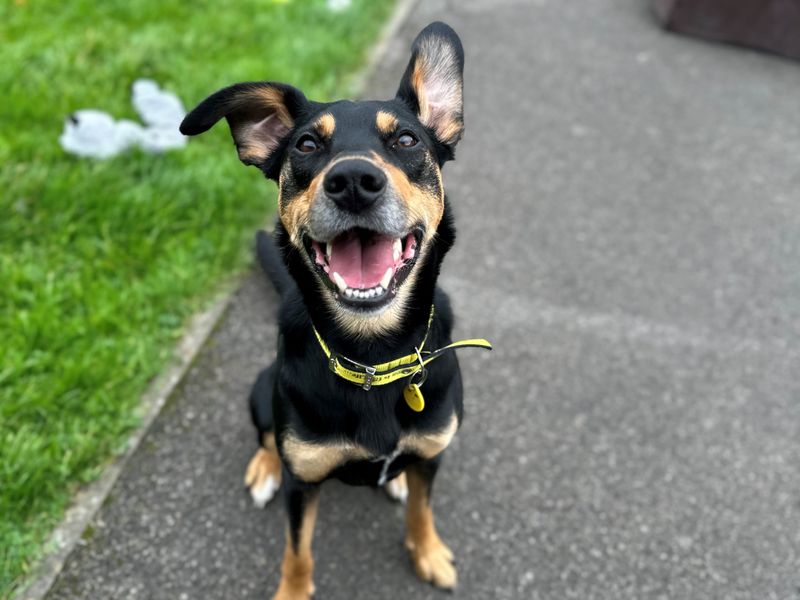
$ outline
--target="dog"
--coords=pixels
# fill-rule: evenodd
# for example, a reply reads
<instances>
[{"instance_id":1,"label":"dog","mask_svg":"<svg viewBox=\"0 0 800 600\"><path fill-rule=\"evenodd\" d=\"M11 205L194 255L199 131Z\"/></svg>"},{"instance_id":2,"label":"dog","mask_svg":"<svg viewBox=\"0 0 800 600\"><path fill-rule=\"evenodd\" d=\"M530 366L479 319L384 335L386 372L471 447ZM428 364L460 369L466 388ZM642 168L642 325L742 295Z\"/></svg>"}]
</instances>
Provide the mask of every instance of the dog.
<instances>
[{"instance_id":1,"label":"dog","mask_svg":"<svg viewBox=\"0 0 800 600\"><path fill-rule=\"evenodd\" d=\"M437 533L430 501L432 485L443 453L462 421L462 380L454 348L468 346L491 348L485 340L451 341L453 316L448 296L436 285L441 263L455 239L455 227L440 173L463 133L463 48L457 33L439 21L426 27L414 41L410 60L394 100L321 103L308 100L300 90L282 83L260 82L240 83L214 93L185 117L180 129L184 135L202 134L224 117L228 122L241 162L256 166L278 185L279 217L273 237L259 231L256 244L259 261L280 295L279 332L276 361L258 376L249 400L259 445L244 478L256 505L264 506L282 485L288 518L287 537L276 600L309 598L314 592L311 544L321 483L333 477L354 485L385 486L390 495L407 503L407 545L417 576L442 588L454 588L457 580L452 553Z\"/></svg>"}]
</instances>

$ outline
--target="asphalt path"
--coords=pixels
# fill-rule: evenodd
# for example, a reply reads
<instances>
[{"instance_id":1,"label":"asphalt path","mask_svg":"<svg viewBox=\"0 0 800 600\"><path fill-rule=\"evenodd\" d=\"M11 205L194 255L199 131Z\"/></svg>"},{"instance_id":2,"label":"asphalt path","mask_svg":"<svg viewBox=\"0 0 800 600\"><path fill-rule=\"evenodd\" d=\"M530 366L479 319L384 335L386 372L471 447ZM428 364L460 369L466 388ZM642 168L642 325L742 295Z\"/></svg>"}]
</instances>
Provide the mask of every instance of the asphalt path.
<instances>
[{"instance_id":1,"label":"asphalt path","mask_svg":"<svg viewBox=\"0 0 800 600\"><path fill-rule=\"evenodd\" d=\"M375 97L393 96L414 35L433 18L447 21L461 34L466 50L466 134L444 176L460 230L456 246L445 262L441 282L452 296L458 317L457 336L488 336L496 346L494 353L463 352L467 416L436 481L435 507L440 531L458 557L460 599L697 599L796 600L800 598L800 133L798 64L754 52L662 33L643 2L631 0L423 1L410 16L369 85ZM72 554L49 598L117 598L188 599L267 598L277 585L285 528L280 501L257 511L242 486L242 475L256 444L245 406L250 383L275 352L275 296L255 272L238 293L198 360L125 470L82 545ZM443 598L447 595L417 581L404 549L402 509L376 491L330 483L323 490L315 542L318 599Z\"/></svg>"}]
</instances>

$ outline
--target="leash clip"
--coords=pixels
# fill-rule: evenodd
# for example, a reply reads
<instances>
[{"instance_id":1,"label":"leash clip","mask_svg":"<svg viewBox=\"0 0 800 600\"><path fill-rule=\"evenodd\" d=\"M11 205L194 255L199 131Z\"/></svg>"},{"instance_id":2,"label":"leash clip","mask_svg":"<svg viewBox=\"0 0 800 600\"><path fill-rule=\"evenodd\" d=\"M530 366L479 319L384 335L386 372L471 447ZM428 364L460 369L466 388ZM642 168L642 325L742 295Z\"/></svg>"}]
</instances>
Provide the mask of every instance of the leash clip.
<instances>
[{"instance_id":1,"label":"leash clip","mask_svg":"<svg viewBox=\"0 0 800 600\"><path fill-rule=\"evenodd\" d=\"M335 355L333 354L332 353L329 359L329 366L330 370L334 373L337 373L337 360Z\"/></svg>"},{"instance_id":2,"label":"leash clip","mask_svg":"<svg viewBox=\"0 0 800 600\"><path fill-rule=\"evenodd\" d=\"M365 366L365 379L361 389L367 391L371 389L373 380L376 373L376 368L372 366Z\"/></svg>"},{"instance_id":3,"label":"leash clip","mask_svg":"<svg viewBox=\"0 0 800 600\"><path fill-rule=\"evenodd\" d=\"M419 349L415 347L415 351L420 365L419 369L413 373L409 379L409 384L414 384L421 387L427 378L428 372L425 366L421 353ZM419 374L419 380L415 382L414 379Z\"/></svg>"}]
</instances>

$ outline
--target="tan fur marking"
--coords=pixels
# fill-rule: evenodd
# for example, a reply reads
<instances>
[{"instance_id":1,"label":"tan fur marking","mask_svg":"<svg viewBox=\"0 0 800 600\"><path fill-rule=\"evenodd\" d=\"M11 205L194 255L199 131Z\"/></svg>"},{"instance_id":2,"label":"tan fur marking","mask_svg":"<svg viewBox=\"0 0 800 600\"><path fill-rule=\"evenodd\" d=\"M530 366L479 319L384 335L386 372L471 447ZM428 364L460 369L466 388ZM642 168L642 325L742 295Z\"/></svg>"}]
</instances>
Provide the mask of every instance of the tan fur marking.
<instances>
[{"instance_id":1,"label":"tan fur marking","mask_svg":"<svg viewBox=\"0 0 800 600\"><path fill-rule=\"evenodd\" d=\"M332 137L336 126L335 118L329 113L324 113L315 121L314 127L321 136L328 138Z\"/></svg>"},{"instance_id":2,"label":"tan fur marking","mask_svg":"<svg viewBox=\"0 0 800 600\"><path fill-rule=\"evenodd\" d=\"M254 486L259 487L271 476L280 484L281 476L281 466L275 442L274 434L270 432L264 435L262 442L262 447L257 450L248 465L244 479L245 486L250 487Z\"/></svg>"},{"instance_id":3,"label":"tan fur marking","mask_svg":"<svg viewBox=\"0 0 800 600\"><path fill-rule=\"evenodd\" d=\"M292 472L303 480L312 483L321 482L331 471L351 461L379 458L376 454L365 447L348 440L341 440L336 442L316 443L302 440L291 431L284 435L282 443L282 452ZM453 415L450 422L439 431L406 434L399 439L398 446L401 451L415 454L426 459L432 458L442 452L451 442L458 428L457 417Z\"/></svg>"},{"instance_id":4,"label":"tan fur marking","mask_svg":"<svg viewBox=\"0 0 800 600\"><path fill-rule=\"evenodd\" d=\"M446 119L439 123L436 128L437 133L440 139L447 142L460 136L463 129L463 124L455 119Z\"/></svg>"},{"instance_id":5,"label":"tan fur marking","mask_svg":"<svg viewBox=\"0 0 800 600\"><path fill-rule=\"evenodd\" d=\"M388 136L395 132L398 126L398 120L395 115L382 110L377 112L376 119L376 126L379 132Z\"/></svg>"},{"instance_id":6,"label":"tan fur marking","mask_svg":"<svg viewBox=\"0 0 800 600\"><path fill-rule=\"evenodd\" d=\"M430 240L435 234L444 212L444 193L438 166L429 154L426 160L435 170L439 178L441 194L437 195L432 193L428 190L413 184L402 170L381 158L377 153L372 153L373 158L378 165L387 175L394 189L406 207L408 213L407 226L410 227L420 222L424 222L426 229L426 236L424 241Z\"/></svg>"},{"instance_id":7,"label":"tan fur marking","mask_svg":"<svg viewBox=\"0 0 800 600\"><path fill-rule=\"evenodd\" d=\"M450 589L456 587L457 575L453 563L453 555L449 548L444 544L436 531L433 514L429 499L429 485L413 465L406 470L409 493L406 515L406 546L410 553L418 577L424 581L432 582L435 586Z\"/></svg>"},{"instance_id":8,"label":"tan fur marking","mask_svg":"<svg viewBox=\"0 0 800 600\"><path fill-rule=\"evenodd\" d=\"M262 440L262 444L264 448L268 451L277 453L277 447L274 432L268 432L263 435Z\"/></svg>"},{"instance_id":9,"label":"tan fur marking","mask_svg":"<svg viewBox=\"0 0 800 600\"><path fill-rule=\"evenodd\" d=\"M327 171L322 172L313 179L307 189L290 199L285 203L281 193L283 177L283 169L279 181L279 196L278 201L280 209L280 218L283 224L290 236L292 243L299 247L301 243L299 238L299 234L301 226L307 223L310 210L318 189L322 182Z\"/></svg>"},{"instance_id":10,"label":"tan fur marking","mask_svg":"<svg viewBox=\"0 0 800 600\"><path fill-rule=\"evenodd\" d=\"M427 433L416 433L407 435L402 437L400 443L401 449L406 452L412 452L426 459L431 459L443 451L451 442L458 428L458 421L454 414L449 424L440 431Z\"/></svg>"},{"instance_id":11,"label":"tan fur marking","mask_svg":"<svg viewBox=\"0 0 800 600\"><path fill-rule=\"evenodd\" d=\"M312 577L314 564L311 548L318 507L318 493L309 498L304 508L304 512L298 536L298 545L294 548L288 527L286 533L286 543L283 561L281 569L281 581L273 600L289 600L308 599L313 595L315 590Z\"/></svg>"},{"instance_id":12,"label":"tan fur marking","mask_svg":"<svg viewBox=\"0 0 800 600\"><path fill-rule=\"evenodd\" d=\"M415 62L412 74L411 81L412 87L416 93L419 107L419 119L423 124L428 125L430 117L430 111L424 85L424 62L421 56Z\"/></svg>"},{"instance_id":13,"label":"tan fur marking","mask_svg":"<svg viewBox=\"0 0 800 600\"><path fill-rule=\"evenodd\" d=\"M277 88L270 86L263 86L243 92L243 95L246 100L256 100L262 103L262 105L273 109L281 122L290 129L294 125L293 120L285 106L283 92Z\"/></svg>"},{"instance_id":14,"label":"tan fur marking","mask_svg":"<svg viewBox=\"0 0 800 600\"><path fill-rule=\"evenodd\" d=\"M320 482L334 469L350 461L371 458L372 454L367 449L348 441L344 441L332 443L313 443L302 440L290 432L283 439L282 448L283 454L292 472L301 479L308 482Z\"/></svg>"}]
</instances>

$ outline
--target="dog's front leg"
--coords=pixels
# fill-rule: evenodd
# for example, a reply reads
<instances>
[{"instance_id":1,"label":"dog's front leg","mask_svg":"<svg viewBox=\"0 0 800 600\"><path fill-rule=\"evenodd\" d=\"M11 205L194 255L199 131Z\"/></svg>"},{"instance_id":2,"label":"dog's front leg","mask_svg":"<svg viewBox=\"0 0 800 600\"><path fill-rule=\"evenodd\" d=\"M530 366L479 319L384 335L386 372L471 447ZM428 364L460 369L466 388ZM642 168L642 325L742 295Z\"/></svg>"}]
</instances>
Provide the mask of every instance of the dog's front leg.
<instances>
[{"instance_id":1,"label":"dog's front leg","mask_svg":"<svg viewBox=\"0 0 800 600\"><path fill-rule=\"evenodd\" d=\"M319 493L319 485L301 482L284 469L283 478L288 521L287 525L286 544L281 573L281 581L273 600L308 600L314 592L313 576L313 561L311 549L313 534L316 518Z\"/></svg>"},{"instance_id":2,"label":"dog's front leg","mask_svg":"<svg viewBox=\"0 0 800 600\"><path fill-rule=\"evenodd\" d=\"M431 502L432 483L438 468L439 457L411 465L406 470L408 493L406 521L407 528L406 539L406 546L410 552L416 573L422 580L431 582L438 587L449 589L456 587L457 576L453 561L453 554L440 538L435 528Z\"/></svg>"}]
</instances>

